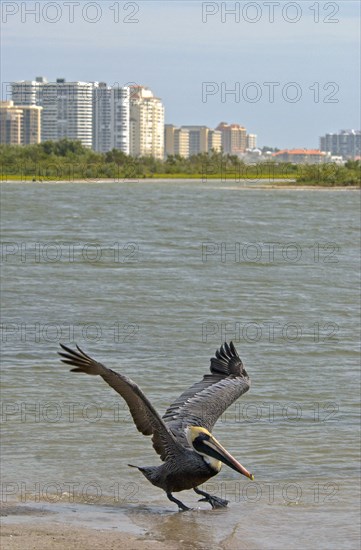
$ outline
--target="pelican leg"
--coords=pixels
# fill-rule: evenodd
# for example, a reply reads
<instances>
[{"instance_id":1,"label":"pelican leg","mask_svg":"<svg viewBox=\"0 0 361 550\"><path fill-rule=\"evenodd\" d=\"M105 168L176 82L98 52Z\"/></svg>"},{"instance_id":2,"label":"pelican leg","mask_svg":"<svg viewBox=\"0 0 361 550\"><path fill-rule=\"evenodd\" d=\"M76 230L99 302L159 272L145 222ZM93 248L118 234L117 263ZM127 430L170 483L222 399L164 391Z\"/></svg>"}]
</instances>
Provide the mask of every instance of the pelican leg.
<instances>
[{"instance_id":1,"label":"pelican leg","mask_svg":"<svg viewBox=\"0 0 361 550\"><path fill-rule=\"evenodd\" d=\"M229 501L224 499L222 499L216 496L213 496L197 488L192 489L198 494L203 496L205 498L203 498L198 501L205 501L210 503L213 509L226 507Z\"/></svg>"},{"instance_id":2,"label":"pelican leg","mask_svg":"<svg viewBox=\"0 0 361 550\"><path fill-rule=\"evenodd\" d=\"M169 500L177 504L181 512L182 511L187 511L192 509L190 508L185 505L179 500L174 497L171 493L166 493Z\"/></svg>"}]
</instances>

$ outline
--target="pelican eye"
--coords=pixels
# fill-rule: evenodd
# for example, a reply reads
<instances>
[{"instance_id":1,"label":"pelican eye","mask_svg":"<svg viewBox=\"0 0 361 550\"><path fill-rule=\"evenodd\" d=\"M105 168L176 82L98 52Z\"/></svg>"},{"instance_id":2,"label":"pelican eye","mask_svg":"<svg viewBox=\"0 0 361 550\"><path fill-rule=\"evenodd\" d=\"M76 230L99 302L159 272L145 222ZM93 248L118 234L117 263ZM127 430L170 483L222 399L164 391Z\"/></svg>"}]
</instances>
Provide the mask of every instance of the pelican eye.
<instances>
[{"instance_id":1,"label":"pelican eye","mask_svg":"<svg viewBox=\"0 0 361 550\"><path fill-rule=\"evenodd\" d=\"M210 439L209 435L204 433L200 433L194 440L193 443L193 447L197 450L201 452L204 451L203 443L206 441L209 441Z\"/></svg>"},{"instance_id":2,"label":"pelican eye","mask_svg":"<svg viewBox=\"0 0 361 550\"><path fill-rule=\"evenodd\" d=\"M200 442L204 441L208 441L210 438L209 434L202 432L195 438L195 441L200 441Z\"/></svg>"}]
</instances>

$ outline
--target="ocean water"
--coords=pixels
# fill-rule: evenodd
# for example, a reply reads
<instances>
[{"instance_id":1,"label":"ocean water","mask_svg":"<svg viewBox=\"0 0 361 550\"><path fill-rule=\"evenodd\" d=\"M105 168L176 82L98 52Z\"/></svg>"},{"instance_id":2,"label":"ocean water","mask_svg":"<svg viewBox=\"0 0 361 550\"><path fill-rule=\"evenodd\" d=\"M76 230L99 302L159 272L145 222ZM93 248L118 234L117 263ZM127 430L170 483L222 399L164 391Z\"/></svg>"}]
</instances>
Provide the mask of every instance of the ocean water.
<instances>
[{"instance_id":1,"label":"ocean water","mask_svg":"<svg viewBox=\"0 0 361 550\"><path fill-rule=\"evenodd\" d=\"M64 510L77 509L106 528L128 526L163 540L182 540L192 548L285 550L289 549L359 549L359 392L360 374L359 351L359 192L347 190L258 189L217 181L137 181L117 183L2 183L2 379L2 500L41 504ZM58 357L59 343L79 346L111 368L128 375L140 385L161 413L183 390L207 373L210 357L224 340L233 340L251 378L252 388L221 417L214 430L217 439L256 477L253 483L226 467L202 488L231 501L227 509L213 511L191 491L175 495L195 510L181 514L162 492L126 464L150 465L159 463L149 439L138 433L121 398L99 378L72 375Z\"/></svg>"}]
</instances>

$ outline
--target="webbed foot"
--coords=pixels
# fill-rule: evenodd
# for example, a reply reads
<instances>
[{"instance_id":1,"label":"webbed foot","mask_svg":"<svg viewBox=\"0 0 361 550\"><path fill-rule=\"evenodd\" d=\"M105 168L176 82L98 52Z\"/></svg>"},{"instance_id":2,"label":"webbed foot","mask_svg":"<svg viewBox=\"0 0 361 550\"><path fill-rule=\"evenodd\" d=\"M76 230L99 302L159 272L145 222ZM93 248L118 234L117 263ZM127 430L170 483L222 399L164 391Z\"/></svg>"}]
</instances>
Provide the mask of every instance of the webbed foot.
<instances>
[{"instance_id":1,"label":"webbed foot","mask_svg":"<svg viewBox=\"0 0 361 550\"><path fill-rule=\"evenodd\" d=\"M204 498L198 500L208 502L210 503L213 509L226 507L229 502L228 500L222 499L216 496L211 495L197 488L194 488L194 491L198 494L203 496Z\"/></svg>"}]
</instances>

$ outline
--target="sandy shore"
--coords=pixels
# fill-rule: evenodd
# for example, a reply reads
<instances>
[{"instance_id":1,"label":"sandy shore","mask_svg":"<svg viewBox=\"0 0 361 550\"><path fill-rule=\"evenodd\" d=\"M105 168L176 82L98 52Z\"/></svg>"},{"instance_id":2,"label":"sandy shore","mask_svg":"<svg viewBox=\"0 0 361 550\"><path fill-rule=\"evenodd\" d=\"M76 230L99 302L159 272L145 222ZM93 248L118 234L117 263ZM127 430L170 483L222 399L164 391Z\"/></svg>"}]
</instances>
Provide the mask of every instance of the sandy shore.
<instances>
[{"instance_id":1,"label":"sandy shore","mask_svg":"<svg viewBox=\"0 0 361 550\"><path fill-rule=\"evenodd\" d=\"M42 525L32 524L19 524L3 525L1 529L0 544L2 550L68 550L74 548L78 550L124 550L149 550L153 549L158 550L184 550L188 547L181 543L164 542L153 540L148 537L137 537L123 533L114 533L107 530L89 529L55 525L50 522Z\"/></svg>"},{"instance_id":2,"label":"sandy shore","mask_svg":"<svg viewBox=\"0 0 361 550\"><path fill-rule=\"evenodd\" d=\"M196 509L184 514L175 511L139 506L111 506L104 503L100 505L92 505L76 502L42 502L29 501L25 503L14 501L2 504L0 509L1 521L0 544L1 550L65 550L73 549L82 550L242 550L258 550L252 541L238 538L238 521L227 530L222 531L220 538L212 527L222 521L224 510Z\"/></svg>"},{"instance_id":3,"label":"sandy shore","mask_svg":"<svg viewBox=\"0 0 361 550\"><path fill-rule=\"evenodd\" d=\"M75 525L65 521L58 512L53 512L47 508L35 507L29 505L14 504L1 504L1 525L0 544L1 550L68 550L72 548L79 550L149 550L188 550L190 545L182 541L177 542L156 540L151 533L136 535L110 528L104 529L96 527L84 527Z\"/></svg>"}]
</instances>

